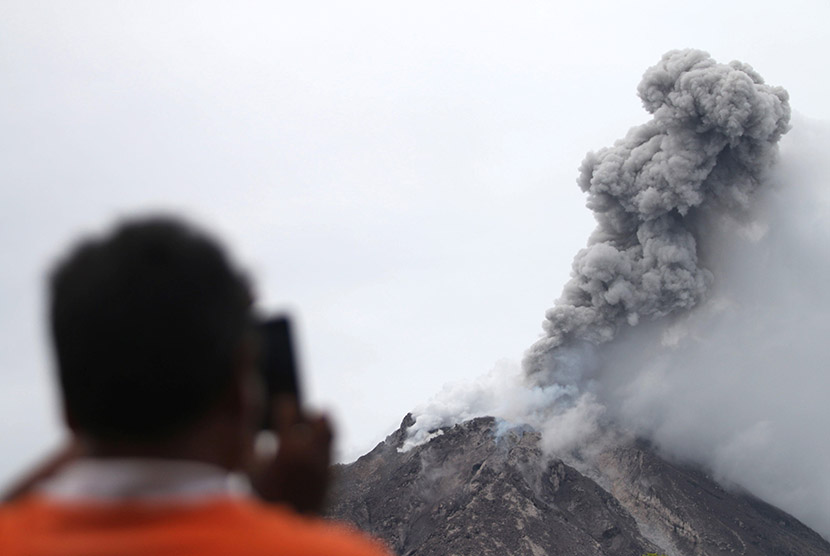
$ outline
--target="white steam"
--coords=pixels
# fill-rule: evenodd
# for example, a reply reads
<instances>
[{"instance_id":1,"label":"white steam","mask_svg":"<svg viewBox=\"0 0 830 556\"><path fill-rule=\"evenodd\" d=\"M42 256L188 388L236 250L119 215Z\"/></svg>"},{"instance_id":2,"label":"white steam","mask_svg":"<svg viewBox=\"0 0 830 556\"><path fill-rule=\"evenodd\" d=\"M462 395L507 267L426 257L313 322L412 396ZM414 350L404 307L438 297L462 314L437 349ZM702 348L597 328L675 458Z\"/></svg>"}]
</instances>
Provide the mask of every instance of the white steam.
<instances>
[{"instance_id":1,"label":"white steam","mask_svg":"<svg viewBox=\"0 0 830 556\"><path fill-rule=\"evenodd\" d=\"M426 404L412 411L417 421L409 429L408 436L401 449L405 451L426 442L438 434L438 428L482 416L495 416L512 423L530 424L539 427L551 418L552 402L567 396L572 397L578 393L573 386L561 386L557 384L529 386L518 364L502 360L488 373L475 382L449 384Z\"/></svg>"},{"instance_id":2,"label":"white steam","mask_svg":"<svg viewBox=\"0 0 830 556\"><path fill-rule=\"evenodd\" d=\"M777 141L788 127L787 93L765 85L756 73L743 64L718 65L700 51L671 52L645 75L639 91L654 120L631 131L625 139L585 160L579 181L597 218L598 228L574 262L574 275L545 321L545 336L528 351L523 367L503 363L476 383L449 387L416 412L408 447L426 440L434 429L479 415L493 415L515 423L527 423L542 431L544 449L556 453L602 441L603 422L652 439L668 454L708 466L722 482L740 485L787 511L826 536L830 536L830 445L827 439L830 345L827 316L830 312L830 197L829 126L797 118L774 168Z\"/></svg>"}]
</instances>

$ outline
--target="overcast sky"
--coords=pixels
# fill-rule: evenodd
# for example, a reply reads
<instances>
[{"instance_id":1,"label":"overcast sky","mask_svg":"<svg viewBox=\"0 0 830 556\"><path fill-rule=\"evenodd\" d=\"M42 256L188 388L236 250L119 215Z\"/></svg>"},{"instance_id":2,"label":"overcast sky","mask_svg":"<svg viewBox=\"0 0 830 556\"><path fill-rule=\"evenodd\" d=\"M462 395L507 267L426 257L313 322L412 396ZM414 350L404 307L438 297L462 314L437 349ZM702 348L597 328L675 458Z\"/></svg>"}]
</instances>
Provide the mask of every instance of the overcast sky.
<instances>
[{"instance_id":1,"label":"overcast sky","mask_svg":"<svg viewBox=\"0 0 830 556\"><path fill-rule=\"evenodd\" d=\"M262 308L292 310L297 317L310 404L332 411L339 425L341 458L353 460L393 430L405 414L450 382L474 379L504 359L516 361L541 332L541 320L568 277L571 259L594 225L574 178L585 153L608 145L648 117L635 93L643 72L671 48L703 48L721 63L736 59L752 64L769 82L789 89L793 109L808 118L830 121L830 87L825 58L830 49L828 2L592 2L579 5L549 2L288 3L264 2L48 2L3 0L0 7L0 293L0 481L58 441L61 434L54 403L43 317L44 272L79 234L103 229L121 215L160 210L182 213L221 235L255 279Z\"/></svg>"}]
</instances>

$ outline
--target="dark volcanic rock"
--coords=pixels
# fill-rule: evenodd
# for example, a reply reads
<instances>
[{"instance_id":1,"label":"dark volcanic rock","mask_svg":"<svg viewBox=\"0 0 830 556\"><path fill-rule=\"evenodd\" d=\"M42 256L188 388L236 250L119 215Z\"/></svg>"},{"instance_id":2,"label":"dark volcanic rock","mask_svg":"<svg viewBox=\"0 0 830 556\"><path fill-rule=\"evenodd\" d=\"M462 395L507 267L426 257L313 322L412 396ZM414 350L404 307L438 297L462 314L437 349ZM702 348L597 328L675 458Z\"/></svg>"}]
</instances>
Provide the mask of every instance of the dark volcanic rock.
<instances>
[{"instance_id":1,"label":"dark volcanic rock","mask_svg":"<svg viewBox=\"0 0 830 556\"><path fill-rule=\"evenodd\" d=\"M501 430L494 418L480 418L449 428L426 444L405 453L398 452L407 422L383 443L351 465L341 466L331 513L383 538L401 555L571 554L575 555L619 554L642 554L659 550L639 533L635 520L616 500L594 482L558 460L545 461L538 446L539 434L529 429Z\"/></svg>"},{"instance_id":2,"label":"dark volcanic rock","mask_svg":"<svg viewBox=\"0 0 830 556\"><path fill-rule=\"evenodd\" d=\"M830 544L791 516L748 495L727 492L702 472L666 462L644 443L622 444L590 457L590 461L573 460L575 467L558 459L542 457L538 433L529 428L512 428L492 418L480 418L440 430L432 440L405 453L399 451L412 420L408 415L400 428L375 449L352 464L336 466L337 481L333 490L331 516L351 522L384 539L400 556L455 555L605 555L638 556L648 553L676 555L830 555Z\"/></svg>"},{"instance_id":3,"label":"dark volcanic rock","mask_svg":"<svg viewBox=\"0 0 830 556\"><path fill-rule=\"evenodd\" d=\"M745 492L725 490L703 471L692 466L673 464L660 457L647 442L637 441L608 449L593 457L593 462L579 468L599 481L641 524L641 530L646 531L672 554L696 555L743 554L752 555L830 555L830 543L793 517Z\"/></svg>"}]
</instances>

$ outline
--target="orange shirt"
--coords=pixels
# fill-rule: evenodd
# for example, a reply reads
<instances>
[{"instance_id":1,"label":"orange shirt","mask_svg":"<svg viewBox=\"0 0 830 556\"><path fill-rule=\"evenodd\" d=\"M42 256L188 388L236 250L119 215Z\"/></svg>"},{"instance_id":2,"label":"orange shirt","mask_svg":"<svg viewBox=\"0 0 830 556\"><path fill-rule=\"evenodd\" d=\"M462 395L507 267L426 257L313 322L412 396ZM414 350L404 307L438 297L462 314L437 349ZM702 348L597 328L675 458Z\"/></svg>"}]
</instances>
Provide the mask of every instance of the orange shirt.
<instances>
[{"instance_id":1,"label":"orange shirt","mask_svg":"<svg viewBox=\"0 0 830 556\"><path fill-rule=\"evenodd\" d=\"M285 508L269 505L250 499L219 496L197 501L167 502L118 501L70 502L48 499L39 495L33 495L0 509L0 555L9 556L267 556L390 556L385 548L378 542L350 528L319 519L302 517Z\"/></svg>"}]
</instances>

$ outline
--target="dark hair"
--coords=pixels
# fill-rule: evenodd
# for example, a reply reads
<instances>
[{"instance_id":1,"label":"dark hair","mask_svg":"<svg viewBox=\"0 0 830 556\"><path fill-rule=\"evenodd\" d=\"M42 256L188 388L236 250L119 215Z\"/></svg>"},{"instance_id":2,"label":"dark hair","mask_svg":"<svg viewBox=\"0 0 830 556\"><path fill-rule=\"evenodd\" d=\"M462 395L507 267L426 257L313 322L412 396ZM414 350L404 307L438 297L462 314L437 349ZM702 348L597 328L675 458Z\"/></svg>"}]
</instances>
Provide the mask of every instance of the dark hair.
<instances>
[{"instance_id":1,"label":"dark hair","mask_svg":"<svg viewBox=\"0 0 830 556\"><path fill-rule=\"evenodd\" d=\"M67 258L59 263L51 275L51 326L63 401L76 429L101 439L158 439L186 428L213 407L231 381L236 348L251 323L249 290L245 278L231 267L221 247L213 239L177 220L161 216L123 222L110 236L81 242Z\"/></svg>"}]
</instances>

